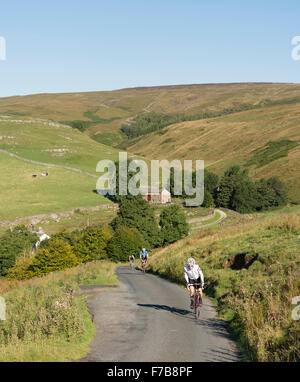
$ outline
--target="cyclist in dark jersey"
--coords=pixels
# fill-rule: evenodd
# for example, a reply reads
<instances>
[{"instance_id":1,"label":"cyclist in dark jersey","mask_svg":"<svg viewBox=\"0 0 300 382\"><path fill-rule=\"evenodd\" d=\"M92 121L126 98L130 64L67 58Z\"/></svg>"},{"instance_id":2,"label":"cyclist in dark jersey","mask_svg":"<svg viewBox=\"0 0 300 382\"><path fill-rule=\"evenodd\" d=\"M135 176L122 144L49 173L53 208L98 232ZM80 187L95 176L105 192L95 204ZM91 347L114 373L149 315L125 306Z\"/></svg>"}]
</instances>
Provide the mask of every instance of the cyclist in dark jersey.
<instances>
[{"instance_id":1,"label":"cyclist in dark jersey","mask_svg":"<svg viewBox=\"0 0 300 382\"><path fill-rule=\"evenodd\" d=\"M129 260L130 264L134 264L135 258L134 254L130 254L129 256Z\"/></svg>"}]
</instances>

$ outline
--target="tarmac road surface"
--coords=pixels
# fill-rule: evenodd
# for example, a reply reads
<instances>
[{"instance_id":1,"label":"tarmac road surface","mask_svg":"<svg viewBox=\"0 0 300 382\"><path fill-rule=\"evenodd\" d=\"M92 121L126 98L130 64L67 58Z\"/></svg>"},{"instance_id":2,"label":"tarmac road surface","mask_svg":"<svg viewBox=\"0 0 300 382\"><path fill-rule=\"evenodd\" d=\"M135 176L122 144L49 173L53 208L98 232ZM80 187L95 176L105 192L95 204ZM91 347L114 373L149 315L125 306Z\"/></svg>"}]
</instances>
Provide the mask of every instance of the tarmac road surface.
<instances>
[{"instance_id":1,"label":"tarmac road surface","mask_svg":"<svg viewBox=\"0 0 300 382\"><path fill-rule=\"evenodd\" d=\"M88 307L93 319L96 329L96 333L92 342L90 352L81 361L85 362L94 361L119 362L198 362L202 361L221 362L231 362L240 361L241 357L234 343L226 330L226 323L216 317L216 312L209 299L204 299L200 320L196 320L194 314L190 311L188 292L176 285L154 275L131 269L127 266L119 266L116 271L121 286L97 294L88 298Z\"/></svg>"}]
</instances>

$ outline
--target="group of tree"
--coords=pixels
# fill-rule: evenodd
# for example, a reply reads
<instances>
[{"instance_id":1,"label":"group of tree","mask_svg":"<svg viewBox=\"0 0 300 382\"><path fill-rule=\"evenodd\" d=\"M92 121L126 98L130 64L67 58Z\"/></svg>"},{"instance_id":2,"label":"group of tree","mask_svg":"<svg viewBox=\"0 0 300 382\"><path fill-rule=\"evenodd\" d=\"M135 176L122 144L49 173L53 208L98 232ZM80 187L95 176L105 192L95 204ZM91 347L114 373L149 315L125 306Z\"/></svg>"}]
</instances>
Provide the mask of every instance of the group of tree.
<instances>
[{"instance_id":1,"label":"group of tree","mask_svg":"<svg viewBox=\"0 0 300 382\"><path fill-rule=\"evenodd\" d=\"M186 218L180 206L176 205L172 205L165 207L161 213L158 222L155 216L154 208L145 200L143 199L141 195L133 196L128 195L119 201L119 210L115 219L110 223L115 232L114 236L108 246L108 253L111 258L122 260L126 260L129 253L133 253L138 254L140 248L144 247L150 249L165 246L178 240L187 235L189 230ZM119 245L122 241L123 246Z\"/></svg>"},{"instance_id":2,"label":"group of tree","mask_svg":"<svg viewBox=\"0 0 300 382\"><path fill-rule=\"evenodd\" d=\"M12 229L8 229L0 239L0 275L4 276L8 274L9 270L15 263L18 258L22 256L25 256L32 251L33 246L36 242L37 238L36 234L31 233L24 225L19 225Z\"/></svg>"},{"instance_id":3,"label":"group of tree","mask_svg":"<svg viewBox=\"0 0 300 382\"><path fill-rule=\"evenodd\" d=\"M171 205L163 209L159 219L156 219L154 209L148 202L139 195L122 197L119 201L119 210L116 217L109 226L89 226L83 229L70 232L63 231L52 235L51 238L41 242L36 253L33 249L34 245L38 240L36 234L29 232L25 226L16 227L13 231L8 230L0 240L0 275L15 279L25 279L42 276L52 272L76 266L82 263L98 260L127 261L130 253L138 255L142 247L149 249L167 245L187 235L188 229L184 213L178 205Z\"/></svg>"},{"instance_id":4,"label":"group of tree","mask_svg":"<svg viewBox=\"0 0 300 382\"><path fill-rule=\"evenodd\" d=\"M152 112L138 114L134 119L131 124L122 124L121 131L130 139L134 138L151 133L152 132L161 130L167 126L177 123L187 121L191 121L209 118L213 118L242 111L254 109L261 107L261 104L254 105L247 103L238 104L229 108L214 112L205 112L205 111L193 114L175 113L171 113L167 114Z\"/></svg>"},{"instance_id":5,"label":"group of tree","mask_svg":"<svg viewBox=\"0 0 300 382\"><path fill-rule=\"evenodd\" d=\"M214 197L217 206L233 209L241 213L248 213L265 210L271 208L283 206L288 202L288 197L286 188L283 182L277 177L272 177L268 179L263 178L255 182L250 180L247 168L243 170L238 166L231 166L224 174L220 180L219 186L215 190Z\"/></svg>"},{"instance_id":6,"label":"group of tree","mask_svg":"<svg viewBox=\"0 0 300 382\"><path fill-rule=\"evenodd\" d=\"M204 169L204 196L203 207L222 207L232 209L241 213L249 213L279 207L285 205L288 200L287 191L283 182L277 177L272 177L268 179L263 178L254 182L249 177L248 169L243 169L239 166L230 166L224 173L220 180L217 175ZM173 197L177 197L174 193L174 171L172 169L170 179L170 190ZM192 186L196 187L196 173L192 173ZM185 198L190 197L183 192L181 197Z\"/></svg>"},{"instance_id":7,"label":"group of tree","mask_svg":"<svg viewBox=\"0 0 300 382\"><path fill-rule=\"evenodd\" d=\"M38 240L37 235L28 231L25 226L18 226L12 231L8 230L0 239L0 275L12 278L25 279L45 275L51 272L72 267L89 261L107 259L107 245L112 236L112 234L108 228L104 226L90 226L83 229L70 232L60 232L41 242L36 252L34 245Z\"/></svg>"},{"instance_id":8,"label":"group of tree","mask_svg":"<svg viewBox=\"0 0 300 382\"><path fill-rule=\"evenodd\" d=\"M215 203L213 195L216 188L218 184L219 179L217 175L213 173L208 171L205 168L204 173L204 197L203 201L202 206L208 208L215 207ZM179 196L175 194L175 182L176 176L175 171L181 171L179 170L174 170L174 168L171 168L170 173L169 186L172 197L179 197L184 199L189 198L193 198L193 195L187 195L185 191L183 170L181 176L182 183L181 186L182 192ZM196 171L191 174L192 178L192 187L196 187L197 183L196 182Z\"/></svg>"}]
</instances>

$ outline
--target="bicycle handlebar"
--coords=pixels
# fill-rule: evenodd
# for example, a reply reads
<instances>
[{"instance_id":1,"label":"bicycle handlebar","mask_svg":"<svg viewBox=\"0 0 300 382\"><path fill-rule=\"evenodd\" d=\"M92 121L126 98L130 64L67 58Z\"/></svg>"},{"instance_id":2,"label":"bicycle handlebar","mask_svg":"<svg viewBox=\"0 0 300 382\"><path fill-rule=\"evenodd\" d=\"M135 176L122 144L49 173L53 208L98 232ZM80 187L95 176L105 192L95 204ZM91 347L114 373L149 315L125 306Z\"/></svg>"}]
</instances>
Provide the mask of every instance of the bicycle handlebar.
<instances>
[{"instance_id":1,"label":"bicycle handlebar","mask_svg":"<svg viewBox=\"0 0 300 382\"><path fill-rule=\"evenodd\" d=\"M196 283L194 284L187 284L187 286L202 286L202 288L200 289L204 289L204 285L203 287L201 283Z\"/></svg>"}]
</instances>

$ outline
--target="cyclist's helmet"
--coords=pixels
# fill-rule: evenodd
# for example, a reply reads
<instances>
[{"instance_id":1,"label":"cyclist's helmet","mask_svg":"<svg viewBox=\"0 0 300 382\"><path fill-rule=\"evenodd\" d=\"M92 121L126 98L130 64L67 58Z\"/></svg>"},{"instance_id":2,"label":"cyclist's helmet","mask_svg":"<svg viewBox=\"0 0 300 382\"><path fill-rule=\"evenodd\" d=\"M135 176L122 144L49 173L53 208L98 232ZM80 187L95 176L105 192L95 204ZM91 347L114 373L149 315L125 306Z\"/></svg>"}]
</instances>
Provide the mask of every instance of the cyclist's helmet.
<instances>
[{"instance_id":1,"label":"cyclist's helmet","mask_svg":"<svg viewBox=\"0 0 300 382\"><path fill-rule=\"evenodd\" d=\"M189 258L187 261L187 265L191 266L189 265L195 265L195 260L193 258Z\"/></svg>"},{"instance_id":2,"label":"cyclist's helmet","mask_svg":"<svg viewBox=\"0 0 300 382\"><path fill-rule=\"evenodd\" d=\"M145 252L147 250L144 248L142 248L142 251Z\"/></svg>"}]
</instances>

